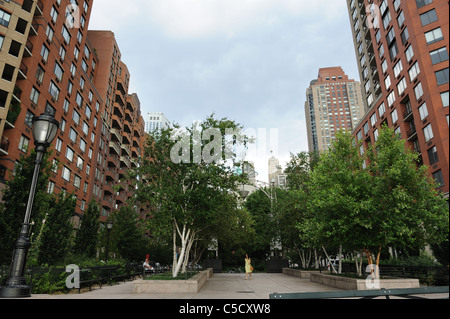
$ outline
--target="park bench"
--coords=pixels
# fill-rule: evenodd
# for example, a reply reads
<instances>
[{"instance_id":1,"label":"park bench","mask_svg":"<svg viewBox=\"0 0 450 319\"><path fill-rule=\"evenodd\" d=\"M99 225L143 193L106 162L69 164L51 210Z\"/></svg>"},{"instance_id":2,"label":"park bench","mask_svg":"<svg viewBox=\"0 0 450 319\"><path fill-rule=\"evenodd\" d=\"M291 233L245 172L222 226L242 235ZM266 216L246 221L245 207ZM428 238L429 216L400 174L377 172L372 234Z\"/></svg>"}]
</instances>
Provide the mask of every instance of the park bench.
<instances>
[{"instance_id":1,"label":"park bench","mask_svg":"<svg viewBox=\"0 0 450 319\"><path fill-rule=\"evenodd\" d=\"M439 287L427 287L413 288L391 289L361 290L342 291L322 292L285 293L274 293L269 295L270 299L330 299L353 298L369 299L383 296L390 300L390 296L399 296L412 299L422 299L424 298L416 295L422 295L442 293L449 293L449 286L441 286Z\"/></svg>"}]
</instances>

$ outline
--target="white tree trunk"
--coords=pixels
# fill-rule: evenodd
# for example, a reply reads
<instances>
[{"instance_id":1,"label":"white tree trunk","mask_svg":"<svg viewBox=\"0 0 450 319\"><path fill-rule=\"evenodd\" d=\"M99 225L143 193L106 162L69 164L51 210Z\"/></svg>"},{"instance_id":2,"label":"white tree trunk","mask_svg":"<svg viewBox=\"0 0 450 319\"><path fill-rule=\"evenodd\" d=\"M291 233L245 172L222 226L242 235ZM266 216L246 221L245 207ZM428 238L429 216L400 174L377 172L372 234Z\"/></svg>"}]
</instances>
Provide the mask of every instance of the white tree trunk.
<instances>
[{"instance_id":1,"label":"white tree trunk","mask_svg":"<svg viewBox=\"0 0 450 319\"><path fill-rule=\"evenodd\" d=\"M338 273L337 272L336 270L331 262L331 260L326 251L325 247L323 245L322 248L328 261L328 264L329 262L331 268L334 273Z\"/></svg>"},{"instance_id":2,"label":"white tree trunk","mask_svg":"<svg viewBox=\"0 0 450 319\"><path fill-rule=\"evenodd\" d=\"M181 232L176 221L174 222L175 226L179 236L180 236L181 240L181 250L179 255L177 259L175 256L173 268L173 274L172 272L173 277L177 277L185 258L186 251L188 240L189 237L191 233L191 229L187 229L187 225L183 225L183 231ZM175 241L176 237L175 239L174 237L174 243Z\"/></svg>"}]
</instances>

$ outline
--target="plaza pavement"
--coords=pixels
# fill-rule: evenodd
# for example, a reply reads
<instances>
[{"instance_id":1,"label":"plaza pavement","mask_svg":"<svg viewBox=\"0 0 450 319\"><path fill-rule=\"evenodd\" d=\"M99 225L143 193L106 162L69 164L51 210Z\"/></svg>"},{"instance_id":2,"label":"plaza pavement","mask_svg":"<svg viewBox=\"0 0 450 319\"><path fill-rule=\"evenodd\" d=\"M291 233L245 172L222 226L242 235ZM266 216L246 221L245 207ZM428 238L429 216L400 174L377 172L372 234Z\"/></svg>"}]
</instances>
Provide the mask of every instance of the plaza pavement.
<instances>
[{"instance_id":1,"label":"plaza pavement","mask_svg":"<svg viewBox=\"0 0 450 319\"><path fill-rule=\"evenodd\" d=\"M276 292L281 293L316 292L341 291L338 289L312 282L308 279L303 279L282 274L253 273L251 280L245 280L245 274L239 274L217 273L212 276L197 294L192 293L180 294L133 294L133 282L131 281L114 285L113 286L105 285L100 288L93 288L92 291L83 292L79 295L75 289L74 293L59 295L32 295L32 297L27 299L39 300L76 299L102 299L106 300L147 299L207 300L208 299L254 300L260 300L269 299L269 295ZM425 298L436 299L449 298L449 293L444 294L428 295L420 296ZM402 297L396 297L392 296L391 299L399 299ZM376 299L384 299L384 297L379 297Z\"/></svg>"},{"instance_id":2,"label":"plaza pavement","mask_svg":"<svg viewBox=\"0 0 450 319\"><path fill-rule=\"evenodd\" d=\"M80 294L76 293L61 295L32 295L31 299L188 299L237 299L241 300L248 299L269 299L270 294L276 292L280 293L301 292L314 292L339 291L339 289L334 288L312 282L308 279L302 279L282 274L253 273L251 280L245 280L245 274L237 274L219 273L213 275L204 286L197 294L192 293L184 294L133 294L133 283L132 281L111 286L105 285L101 288L93 288L92 291L88 291Z\"/></svg>"}]
</instances>

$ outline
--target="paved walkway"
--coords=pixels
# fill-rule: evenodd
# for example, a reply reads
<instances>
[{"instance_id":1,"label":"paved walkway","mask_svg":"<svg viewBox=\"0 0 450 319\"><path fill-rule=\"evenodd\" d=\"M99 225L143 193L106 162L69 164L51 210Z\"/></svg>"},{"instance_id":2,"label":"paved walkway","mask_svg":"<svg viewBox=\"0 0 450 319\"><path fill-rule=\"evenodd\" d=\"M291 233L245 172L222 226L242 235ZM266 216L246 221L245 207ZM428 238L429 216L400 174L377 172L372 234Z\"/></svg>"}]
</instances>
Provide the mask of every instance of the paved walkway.
<instances>
[{"instance_id":1,"label":"paved walkway","mask_svg":"<svg viewBox=\"0 0 450 319\"><path fill-rule=\"evenodd\" d=\"M302 279L282 274L253 273L251 280L245 280L245 274L214 274L208 281L198 294L141 294L137 295L133 294L133 282L128 282L112 286L105 285L100 289L94 289L90 292L86 292L81 294L55 295L33 295L30 299L241 299L269 299L270 294L276 292L280 293L299 292L314 292L339 291L339 289L334 288L312 282L308 279Z\"/></svg>"}]
</instances>

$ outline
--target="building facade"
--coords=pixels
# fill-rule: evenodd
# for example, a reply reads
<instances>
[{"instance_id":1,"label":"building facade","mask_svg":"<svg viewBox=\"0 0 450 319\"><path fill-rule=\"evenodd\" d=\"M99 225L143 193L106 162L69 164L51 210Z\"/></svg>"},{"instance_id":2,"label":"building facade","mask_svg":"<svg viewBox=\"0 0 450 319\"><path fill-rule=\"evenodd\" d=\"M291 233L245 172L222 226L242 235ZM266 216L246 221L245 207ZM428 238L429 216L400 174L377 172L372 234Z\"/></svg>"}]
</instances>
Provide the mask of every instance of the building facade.
<instances>
[{"instance_id":1,"label":"building facade","mask_svg":"<svg viewBox=\"0 0 450 319\"><path fill-rule=\"evenodd\" d=\"M146 130L145 128L146 133L151 134L153 131L167 128L170 126L170 122L164 114L165 113L157 112L151 112L147 114Z\"/></svg>"},{"instance_id":2,"label":"building facade","mask_svg":"<svg viewBox=\"0 0 450 319\"><path fill-rule=\"evenodd\" d=\"M141 155L144 133L144 121L140 112L140 104L136 94L127 94L130 75L126 67L122 62L119 48L111 31L88 31L88 27L93 0L79 0L75 2L67 0L39 0L22 2L31 10L22 45L18 59L15 82L4 93L6 104L11 100L11 106L7 112L0 135L3 141L0 153L0 164L3 181L12 178L17 167L17 160L30 153L34 143L32 136L32 118L46 112L52 114L60 123L60 129L51 148L53 166L48 187L48 193L66 192L76 197L77 203L74 219L75 228L91 200L97 201L101 207L101 216L103 220L122 205L130 195L126 185L119 191L113 191L113 187L123 182L124 171L132 166ZM10 49L4 24L0 28L0 34L5 34L4 44L0 51L0 69L6 63L2 56ZM8 29L15 28L12 18ZM5 11L3 1L0 9ZM28 12L21 7L16 10ZM17 0L14 5L19 6Z\"/></svg>"},{"instance_id":3,"label":"building facade","mask_svg":"<svg viewBox=\"0 0 450 319\"><path fill-rule=\"evenodd\" d=\"M383 124L393 128L398 135L407 141L407 146L420 153L420 164L429 166L429 173L436 181L438 189L448 198L449 169L449 64L448 56L449 44L449 3L443 0L387 1L347 0L354 42L366 105L364 117L358 124L353 133L357 139L363 143L361 152L376 141L379 130Z\"/></svg>"},{"instance_id":4,"label":"building facade","mask_svg":"<svg viewBox=\"0 0 450 319\"><path fill-rule=\"evenodd\" d=\"M335 135L339 130L352 131L354 127L360 120L364 114L364 104L362 96L360 83L354 80L349 79L341 67L320 68L317 80L312 81L306 93L305 112L306 116L309 152L323 151L328 149L335 137Z\"/></svg>"}]
</instances>

